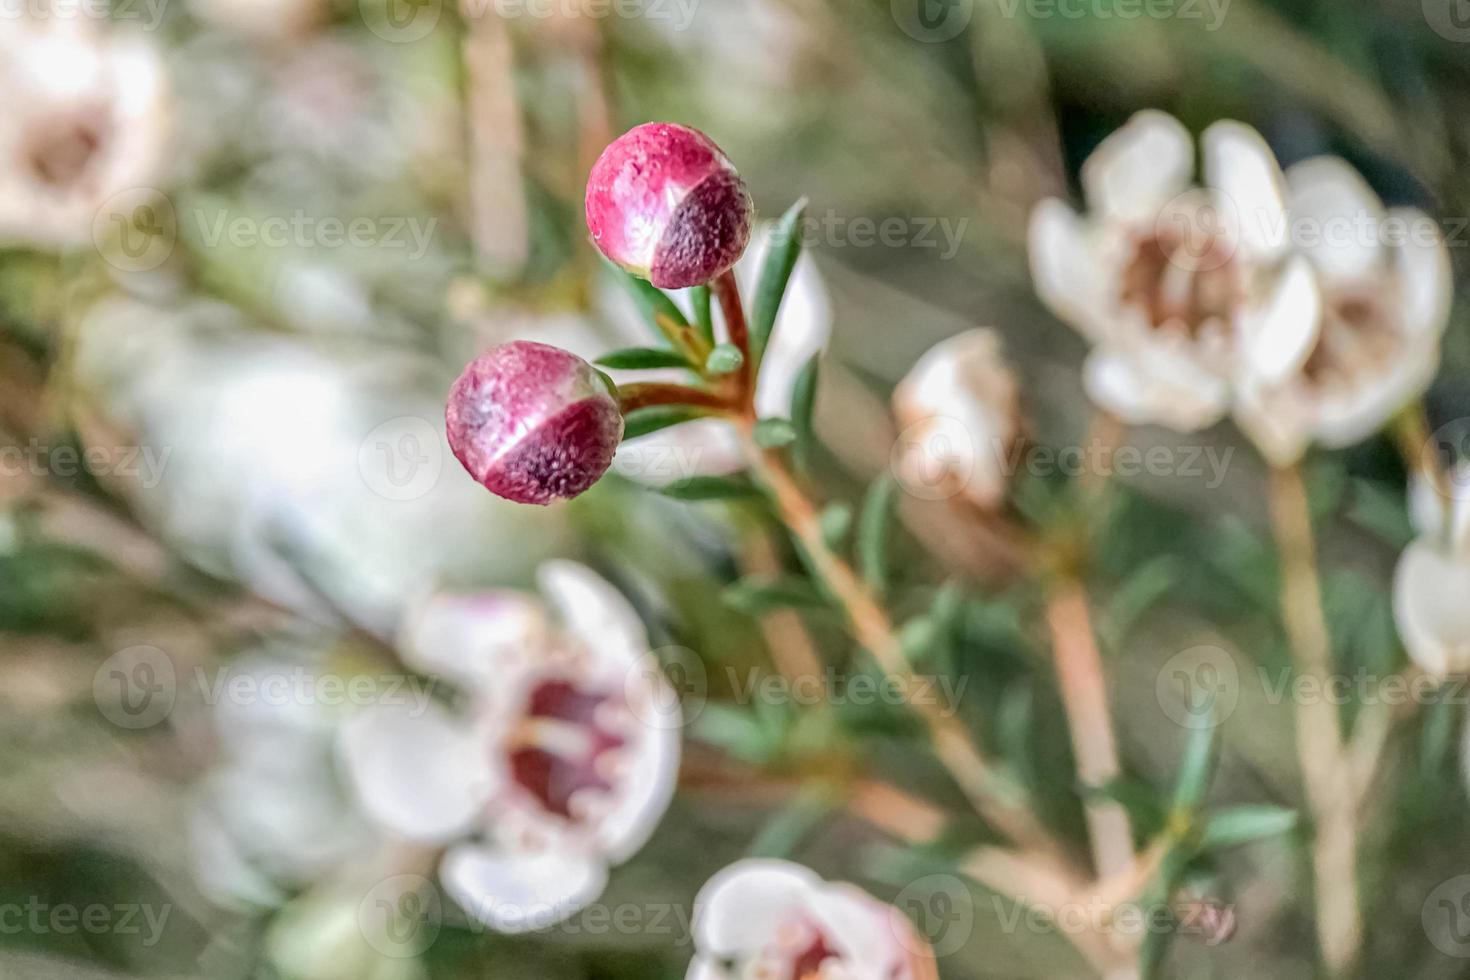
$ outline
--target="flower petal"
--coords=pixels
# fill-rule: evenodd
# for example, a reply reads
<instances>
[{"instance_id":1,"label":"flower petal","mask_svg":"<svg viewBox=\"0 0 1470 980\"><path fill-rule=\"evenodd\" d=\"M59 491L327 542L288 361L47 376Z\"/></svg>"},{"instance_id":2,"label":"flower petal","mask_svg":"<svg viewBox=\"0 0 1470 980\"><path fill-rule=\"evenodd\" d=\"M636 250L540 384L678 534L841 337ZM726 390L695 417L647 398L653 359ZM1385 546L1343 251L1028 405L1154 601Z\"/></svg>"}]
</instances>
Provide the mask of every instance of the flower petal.
<instances>
[{"instance_id":1,"label":"flower petal","mask_svg":"<svg viewBox=\"0 0 1470 980\"><path fill-rule=\"evenodd\" d=\"M1189 186L1194 170L1195 155L1192 138L1183 125L1166 113L1155 110L1145 110L1135 114L1128 123L1105 139L1083 165L1081 177L1089 207L1108 217L1130 222L1151 223L1162 206Z\"/></svg>"},{"instance_id":2,"label":"flower petal","mask_svg":"<svg viewBox=\"0 0 1470 980\"><path fill-rule=\"evenodd\" d=\"M854 885L843 883L830 883L820 888L810 909L826 934L839 946L844 958L852 962L876 967L875 976L893 976L908 959L907 949L901 943L889 914L895 910Z\"/></svg>"},{"instance_id":3,"label":"flower petal","mask_svg":"<svg viewBox=\"0 0 1470 980\"><path fill-rule=\"evenodd\" d=\"M430 704L421 716L411 707L373 706L344 723L339 746L347 774L366 812L375 822L409 839L446 842L473 828L490 790L488 762L477 740L442 708Z\"/></svg>"},{"instance_id":4,"label":"flower petal","mask_svg":"<svg viewBox=\"0 0 1470 980\"><path fill-rule=\"evenodd\" d=\"M1229 389L1224 381L1190 363L1186 358L1171 355L1157 348L1142 348L1128 353L1099 347L1084 364L1084 387L1093 401L1126 423L1134 425L1156 424L1181 432L1192 432L1212 425L1224 415L1229 403Z\"/></svg>"},{"instance_id":5,"label":"flower petal","mask_svg":"<svg viewBox=\"0 0 1470 980\"><path fill-rule=\"evenodd\" d=\"M543 593L555 608L566 628L581 641L589 652L623 669L631 668L648 648L647 631L637 613L620 592L598 575L583 565L571 561L557 560L543 563L538 572L538 583Z\"/></svg>"},{"instance_id":6,"label":"flower petal","mask_svg":"<svg viewBox=\"0 0 1470 980\"><path fill-rule=\"evenodd\" d=\"M1452 298L1452 271L1446 246L1437 224L1427 215L1415 209L1391 209L1387 216L1407 229L1404 240L1392 248L1395 277L1399 287L1399 321L1406 333L1416 337L1441 337L1447 324Z\"/></svg>"},{"instance_id":7,"label":"flower petal","mask_svg":"<svg viewBox=\"0 0 1470 980\"><path fill-rule=\"evenodd\" d=\"M1292 166L1286 173L1292 244L1311 259L1330 288L1345 287L1375 274L1382 260L1381 235L1382 203L1360 174L1346 162L1337 157L1317 157Z\"/></svg>"},{"instance_id":8,"label":"flower petal","mask_svg":"<svg viewBox=\"0 0 1470 980\"><path fill-rule=\"evenodd\" d=\"M675 793L681 758L682 716L677 695L668 684L651 654L644 654L648 666L629 675L630 684L624 685L630 699L639 699L631 711L639 726L624 751L614 806L598 823L598 841L614 864L628 859L646 843L663 817ZM658 690L637 690L645 685Z\"/></svg>"},{"instance_id":9,"label":"flower petal","mask_svg":"<svg viewBox=\"0 0 1470 980\"><path fill-rule=\"evenodd\" d=\"M503 933L516 933L545 928L569 918L598 897L607 883L607 866L598 858L588 854L549 851L519 852L463 843L450 849L440 866L440 879L449 895L473 918Z\"/></svg>"},{"instance_id":10,"label":"flower petal","mask_svg":"<svg viewBox=\"0 0 1470 980\"><path fill-rule=\"evenodd\" d=\"M1428 539L1419 539L1409 545L1401 557L1395 573L1393 597L1393 608L1400 635L1411 658L1428 673L1438 676L1470 669L1470 605L1465 598L1470 595L1470 563L1460 560Z\"/></svg>"},{"instance_id":11,"label":"flower petal","mask_svg":"<svg viewBox=\"0 0 1470 980\"><path fill-rule=\"evenodd\" d=\"M1031 273L1038 296L1049 308L1095 342L1102 342L1109 333L1105 316L1105 268L1087 222L1059 199L1043 200L1033 211L1029 224L1028 239Z\"/></svg>"},{"instance_id":12,"label":"flower petal","mask_svg":"<svg viewBox=\"0 0 1470 980\"><path fill-rule=\"evenodd\" d=\"M786 417L790 412L792 394L798 374L808 361L827 347L834 327L831 298L813 257L803 250L794 268L766 350L762 359L755 397L756 410L761 417ZM735 270L747 295L753 295L775 227L773 222L757 230L756 238Z\"/></svg>"},{"instance_id":13,"label":"flower petal","mask_svg":"<svg viewBox=\"0 0 1470 980\"><path fill-rule=\"evenodd\" d=\"M1364 440L1385 426L1398 411L1428 388L1438 368L1439 360L1438 344L1431 342L1420 342L1398 353L1380 374L1364 378L1362 382L1345 390L1323 395L1318 409L1317 436L1323 444L1333 448L1342 448Z\"/></svg>"},{"instance_id":14,"label":"flower petal","mask_svg":"<svg viewBox=\"0 0 1470 980\"><path fill-rule=\"evenodd\" d=\"M722 958L759 950L771 941L781 927L790 922L795 913L809 906L822 882L819 876L803 866L786 861L765 859L745 859L722 869L704 885L696 899L695 930L696 943L701 952Z\"/></svg>"},{"instance_id":15,"label":"flower petal","mask_svg":"<svg viewBox=\"0 0 1470 980\"><path fill-rule=\"evenodd\" d=\"M1286 218L1286 190L1284 177L1272 151L1257 131L1247 125L1233 121L1222 121L1209 127L1202 136L1204 168L1209 185L1215 192L1246 256L1257 261L1269 261L1282 254L1288 246Z\"/></svg>"},{"instance_id":16,"label":"flower petal","mask_svg":"<svg viewBox=\"0 0 1470 980\"><path fill-rule=\"evenodd\" d=\"M399 648L406 664L430 676L444 676L466 687L488 688L503 671L507 661L545 644L547 627L543 606L532 596L508 590L489 590L475 593L432 593L415 605L406 616Z\"/></svg>"},{"instance_id":17,"label":"flower petal","mask_svg":"<svg viewBox=\"0 0 1470 980\"><path fill-rule=\"evenodd\" d=\"M1266 459L1274 466L1288 466L1300 460L1310 444L1316 417L1310 404L1297 387L1289 383L1271 388L1255 380L1244 380L1236 387L1233 413L1236 423Z\"/></svg>"},{"instance_id":18,"label":"flower petal","mask_svg":"<svg viewBox=\"0 0 1470 980\"><path fill-rule=\"evenodd\" d=\"M1246 369L1252 370L1267 382L1276 382L1296 372L1305 364L1319 337L1322 324L1321 296L1310 262L1298 256L1290 259L1273 282L1269 293L1260 304L1246 309L1240 318L1242 355Z\"/></svg>"}]
</instances>

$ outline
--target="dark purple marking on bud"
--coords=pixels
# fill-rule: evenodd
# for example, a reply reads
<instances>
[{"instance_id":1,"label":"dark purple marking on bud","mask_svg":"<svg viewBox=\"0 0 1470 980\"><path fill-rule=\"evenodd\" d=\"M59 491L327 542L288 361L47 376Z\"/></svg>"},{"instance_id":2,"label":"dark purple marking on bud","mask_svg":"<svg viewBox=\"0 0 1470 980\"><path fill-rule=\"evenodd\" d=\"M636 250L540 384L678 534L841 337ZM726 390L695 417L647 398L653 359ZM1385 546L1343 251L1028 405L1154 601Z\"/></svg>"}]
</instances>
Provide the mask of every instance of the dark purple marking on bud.
<instances>
[{"instance_id":1,"label":"dark purple marking on bud","mask_svg":"<svg viewBox=\"0 0 1470 980\"><path fill-rule=\"evenodd\" d=\"M742 181L719 147L699 131L669 123L649 123L630 130L607 147L593 167L587 184L586 213L589 230L599 249L615 263L663 288L681 288L709 282L733 266L748 244L753 218L753 205Z\"/></svg>"},{"instance_id":2,"label":"dark purple marking on bud","mask_svg":"<svg viewBox=\"0 0 1470 980\"><path fill-rule=\"evenodd\" d=\"M609 467L623 434L623 418L616 399L601 375L587 362L560 348L528 341L517 341L490 349L468 365L450 391L446 409L446 428L451 449L473 478L494 493L517 502L543 505L579 495L597 482Z\"/></svg>"}]
</instances>

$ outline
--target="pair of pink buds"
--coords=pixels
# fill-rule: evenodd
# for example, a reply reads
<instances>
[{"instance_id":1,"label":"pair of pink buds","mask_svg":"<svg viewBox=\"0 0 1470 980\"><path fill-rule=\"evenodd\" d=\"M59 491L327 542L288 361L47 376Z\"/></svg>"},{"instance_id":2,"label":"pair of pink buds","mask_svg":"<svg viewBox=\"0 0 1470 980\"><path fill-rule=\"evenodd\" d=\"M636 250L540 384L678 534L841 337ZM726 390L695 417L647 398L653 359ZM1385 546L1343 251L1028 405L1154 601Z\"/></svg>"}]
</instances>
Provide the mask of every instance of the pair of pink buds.
<instances>
[{"instance_id":1,"label":"pair of pink buds","mask_svg":"<svg viewBox=\"0 0 1470 980\"><path fill-rule=\"evenodd\" d=\"M565 350L529 341L516 341L488 350L467 367L450 391L446 415L448 440L457 458L477 481L495 494L521 503L544 504L574 497L591 487L609 468L625 427L615 388L595 367ZM754 209L745 185L718 146L701 132L675 124L651 123L635 127L608 146L592 168L586 191L586 219L593 241L612 262L661 288L674 289L706 284L731 269L748 245Z\"/></svg>"}]
</instances>

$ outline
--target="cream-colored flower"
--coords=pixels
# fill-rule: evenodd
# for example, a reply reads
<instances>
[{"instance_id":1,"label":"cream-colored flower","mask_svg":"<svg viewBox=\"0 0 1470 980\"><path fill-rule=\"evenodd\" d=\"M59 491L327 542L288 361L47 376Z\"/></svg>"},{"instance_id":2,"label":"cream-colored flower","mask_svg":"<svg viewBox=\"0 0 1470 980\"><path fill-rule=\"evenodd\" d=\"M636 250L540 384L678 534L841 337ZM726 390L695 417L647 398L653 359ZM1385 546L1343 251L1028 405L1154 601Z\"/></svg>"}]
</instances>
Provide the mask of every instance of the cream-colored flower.
<instances>
[{"instance_id":1,"label":"cream-colored flower","mask_svg":"<svg viewBox=\"0 0 1470 980\"><path fill-rule=\"evenodd\" d=\"M717 873L701 890L696 900L695 938L697 950L686 980L755 980L759 978L842 978L846 980L932 980L937 977L931 951L905 916L851 884L826 882L804 866L784 861L751 859L738 862Z\"/></svg>"},{"instance_id":2,"label":"cream-colored flower","mask_svg":"<svg viewBox=\"0 0 1470 980\"><path fill-rule=\"evenodd\" d=\"M0 244L26 244L59 250L91 242L97 214L112 196L157 183L165 157L170 113L164 67L155 49L138 37L100 34L83 18L50 17L40 21L0 16L0 87L7 95L7 108L0 116Z\"/></svg>"},{"instance_id":3,"label":"cream-colored flower","mask_svg":"<svg viewBox=\"0 0 1470 980\"><path fill-rule=\"evenodd\" d=\"M1002 501L1012 469L1013 455L1022 437L1019 386L1003 355L1000 335L991 329L976 329L948 338L925 353L893 392L893 407L902 429L897 463L899 480L906 486L944 497L960 494L981 507L992 508Z\"/></svg>"},{"instance_id":4,"label":"cream-colored flower","mask_svg":"<svg viewBox=\"0 0 1470 980\"><path fill-rule=\"evenodd\" d=\"M1427 476L1417 476L1410 488L1410 512L1419 536L1405 549L1396 568L1393 595L1394 613L1400 636L1410 657L1424 670L1434 676L1470 671L1470 574L1470 464L1462 464L1446 478L1446 485L1455 492L1447 498Z\"/></svg>"},{"instance_id":5,"label":"cream-colored flower","mask_svg":"<svg viewBox=\"0 0 1470 980\"><path fill-rule=\"evenodd\" d=\"M1304 359L1319 298L1306 261L1287 252L1281 229L1284 189L1278 165L1261 137L1243 124L1223 121L1209 128L1201 139L1206 187L1195 186L1195 148L1189 132L1170 115L1146 110L1105 140L1083 166L1082 181L1089 213L1082 217L1056 198L1043 202L1033 214L1029 237L1032 270L1038 294L1055 312L1078 328L1095 346L1084 368L1084 383L1092 401L1127 422L1191 431L1216 423L1230 409L1232 377L1238 360L1261 361L1282 374Z\"/></svg>"},{"instance_id":6,"label":"cream-colored flower","mask_svg":"<svg viewBox=\"0 0 1470 980\"><path fill-rule=\"evenodd\" d=\"M1295 245L1310 261L1321 288L1321 315L1313 321L1307 357L1286 373L1245 369L1237 381L1237 421L1272 463L1285 466L1298 460L1313 441L1332 448L1350 445L1371 435L1428 386L1439 364L1439 342L1447 323L1451 296L1450 263L1438 225L1417 209L1386 209L1359 174L1339 158L1316 158L1294 166L1287 172L1289 225Z\"/></svg>"},{"instance_id":7,"label":"cream-colored flower","mask_svg":"<svg viewBox=\"0 0 1470 980\"><path fill-rule=\"evenodd\" d=\"M509 592L431 596L408 624L401 648L406 662L424 672L456 680L474 700L465 717L436 706L418 716L384 707L369 709L346 724L341 747L346 769L368 814L385 829L410 839L447 845L439 879L466 912L499 931L514 932L548 926L575 913L601 893L610 867L630 858L649 838L672 797L680 754L681 708L648 650L645 628L625 599L592 571L568 561L543 564L539 581L550 610L531 595Z\"/></svg>"}]
</instances>

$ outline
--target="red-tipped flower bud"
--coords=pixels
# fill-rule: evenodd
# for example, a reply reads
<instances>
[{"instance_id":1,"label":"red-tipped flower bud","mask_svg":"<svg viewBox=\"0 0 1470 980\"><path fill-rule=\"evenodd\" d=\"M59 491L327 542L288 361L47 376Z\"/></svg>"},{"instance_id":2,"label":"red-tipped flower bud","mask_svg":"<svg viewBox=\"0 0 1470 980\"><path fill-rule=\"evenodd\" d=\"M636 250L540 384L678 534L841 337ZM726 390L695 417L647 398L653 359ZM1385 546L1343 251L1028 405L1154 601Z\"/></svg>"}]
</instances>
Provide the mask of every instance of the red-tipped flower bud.
<instances>
[{"instance_id":1,"label":"red-tipped flower bud","mask_svg":"<svg viewBox=\"0 0 1470 980\"><path fill-rule=\"evenodd\" d=\"M714 142L699 131L669 123L649 123L634 128L609 145L592 168L586 192L586 218L593 238L600 250L616 264L662 288L681 288L706 284L732 267L744 252L750 236L753 207L748 191L728 159Z\"/></svg>"},{"instance_id":2,"label":"red-tipped flower bud","mask_svg":"<svg viewBox=\"0 0 1470 980\"><path fill-rule=\"evenodd\" d=\"M469 364L450 391L446 412L449 445L468 472L491 492L517 502L543 505L577 496L593 485L608 469L622 437L624 424L615 393L601 374L583 360L559 348L528 341L515 341L491 349Z\"/></svg>"}]
</instances>

